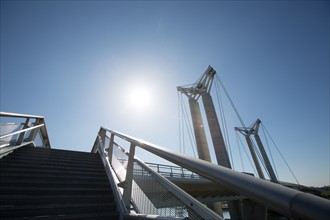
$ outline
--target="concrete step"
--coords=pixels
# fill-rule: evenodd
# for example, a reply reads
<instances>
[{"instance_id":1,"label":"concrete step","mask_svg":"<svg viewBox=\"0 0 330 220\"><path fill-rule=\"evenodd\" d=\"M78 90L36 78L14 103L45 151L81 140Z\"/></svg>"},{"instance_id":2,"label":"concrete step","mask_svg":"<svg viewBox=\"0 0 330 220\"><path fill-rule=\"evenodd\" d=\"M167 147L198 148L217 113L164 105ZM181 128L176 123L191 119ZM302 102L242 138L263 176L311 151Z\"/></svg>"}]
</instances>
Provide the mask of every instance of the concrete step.
<instances>
[{"instance_id":1,"label":"concrete step","mask_svg":"<svg viewBox=\"0 0 330 220\"><path fill-rule=\"evenodd\" d=\"M98 154L60 150L53 150L29 147L23 147L0 159L0 207L1 219L119 219L119 214L116 209L116 205L110 184L102 163L101 159Z\"/></svg>"}]
</instances>

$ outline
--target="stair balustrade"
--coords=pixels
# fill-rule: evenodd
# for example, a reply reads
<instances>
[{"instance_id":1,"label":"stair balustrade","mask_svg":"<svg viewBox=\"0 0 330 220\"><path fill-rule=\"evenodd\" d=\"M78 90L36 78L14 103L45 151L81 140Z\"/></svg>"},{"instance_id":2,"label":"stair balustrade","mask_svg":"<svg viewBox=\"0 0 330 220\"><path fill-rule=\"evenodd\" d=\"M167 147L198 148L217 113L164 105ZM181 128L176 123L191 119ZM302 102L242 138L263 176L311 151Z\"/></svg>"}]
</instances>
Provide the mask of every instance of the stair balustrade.
<instances>
[{"instance_id":1,"label":"stair balustrade","mask_svg":"<svg viewBox=\"0 0 330 220\"><path fill-rule=\"evenodd\" d=\"M224 219L198 201L161 175L152 169L134 155L135 149L135 144L131 143L129 152L114 141L114 135L108 135L106 130L101 128L93 148L92 152L100 152L101 157L103 155L105 164L115 175L114 179L117 179L116 184L117 192L121 193L117 195L118 203L122 203L121 208L123 212L126 212L126 217L141 217L152 218L171 219Z\"/></svg>"},{"instance_id":2,"label":"stair balustrade","mask_svg":"<svg viewBox=\"0 0 330 220\"><path fill-rule=\"evenodd\" d=\"M310 194L301 192L278 184L267 181L248 175L214 164L179 153L173 151L166 148L149 143L140 139L136 138L105 128L101 127L96 143L93 148L93 151L96 150L98 145L101 146L99 150L108 152L109 162L114 156L114 150L117 146L115 143L115 137L130 143L130 151L124 153L128 156L126 176L119 185L124 188L123 195L123 199L129 211L128 204L132 205L136 202L131 195L134 182L138 183L139 181L134 179L133 170L133 165L138 159L134 157L135 148L138 147L173 163L189 170L213 182L220 184L230 190L251 200L261 205L277 212L292 219L328 219L330 215L330 201ZM198 203L190 206L196 208ZM214 219L209 216L203 219ZM201 214L200 210L196 212Z\"/></svg>"},{"instance_id":3,"label":"stair balustrade","mask_svg":"<svg viewBox=\"0 0 330 220\"><path fill-rule=\"evenodd\" d=\"M51 148L44 117L40 116L23 114L12 113L6 112L0 112L1 123L0 124L0 158L11 152L16 149L24 145L33 144L38 147Z\"/></svg>"}]
</instances>

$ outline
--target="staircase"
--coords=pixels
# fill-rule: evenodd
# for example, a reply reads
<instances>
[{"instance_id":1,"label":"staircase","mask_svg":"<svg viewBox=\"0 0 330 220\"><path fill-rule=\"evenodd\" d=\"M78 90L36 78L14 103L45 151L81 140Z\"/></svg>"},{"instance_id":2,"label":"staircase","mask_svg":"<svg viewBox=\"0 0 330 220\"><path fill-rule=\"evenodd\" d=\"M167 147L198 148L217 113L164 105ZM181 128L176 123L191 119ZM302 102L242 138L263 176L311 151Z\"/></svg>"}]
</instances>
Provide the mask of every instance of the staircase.
<instances>
[{"instance_id":1,"label":"staircase","mask_svg":"<svg viewBox=\"0 0 330 220\"><path fill-rule=\"evenodd\" d=\"M108 180L101 160L98 154L53 149L37 148L30 146L25 146L0 159L0 218L3 219L106 219L118 219L119 217L110 184Z\"/></svg>"}]
</instances>

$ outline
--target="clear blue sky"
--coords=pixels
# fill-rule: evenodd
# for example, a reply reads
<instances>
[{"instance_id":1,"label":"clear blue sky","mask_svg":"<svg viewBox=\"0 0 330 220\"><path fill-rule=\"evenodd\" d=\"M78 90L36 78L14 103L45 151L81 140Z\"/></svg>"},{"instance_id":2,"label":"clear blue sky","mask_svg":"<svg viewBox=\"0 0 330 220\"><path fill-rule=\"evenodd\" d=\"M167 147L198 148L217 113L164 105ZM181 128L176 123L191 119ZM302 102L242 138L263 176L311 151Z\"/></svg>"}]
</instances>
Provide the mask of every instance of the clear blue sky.
<instances>
[{"instance_id":1,"label":"clear blue sky","mask_svg":"<svg viewBox=\"0 0 330 220\"><path fill-rule=\"evenodd\" d=\"M246 124L251 124L257 117L262 120L291 167L301 184L318 186L329 185L329 1L127 1L1 1L1 111L41 115L45 116L52 146L58 148L90 151L100 125L179 151L178 104L176 86L195 82L210 64L214 67L230 94ZM151 95L148 105L140 109L130 101L129 94L143 87ZM235 138L231 141L235 165L241 171ZM280 179L294 181L280 165L279 172ZM240 126L231 115L227 120L233 134L233 126Z\"/></svg>"}]
</instances>

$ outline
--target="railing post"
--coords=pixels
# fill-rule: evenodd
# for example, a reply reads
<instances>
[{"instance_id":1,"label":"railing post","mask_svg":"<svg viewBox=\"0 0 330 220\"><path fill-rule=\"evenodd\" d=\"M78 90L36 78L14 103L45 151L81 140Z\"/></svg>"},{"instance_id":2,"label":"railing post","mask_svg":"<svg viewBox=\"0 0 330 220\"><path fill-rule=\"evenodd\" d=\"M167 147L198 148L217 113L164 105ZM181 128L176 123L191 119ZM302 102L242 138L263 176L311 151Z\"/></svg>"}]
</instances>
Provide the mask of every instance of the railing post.
<instances>
[{"instance_id":1,"label":"railing post","mask_svg":"<svg viewBox=\"0 0 330 220\"><path fill-rule=\"evenodd\" d=\"M32 141L34 141L36 137L37 133L39 130L40 129L36 129L32 130L29 136L29 140ZM41 120L42 119L36 119L34 124L35 126L40 124Z\"/></svg>"},{"instance_id":2,"label":"railing post","mask_svg":"<svg viewBox=\"0 0 330 220\"><path fill-rule=\"evenodd\" d=\"M25 137L25 132L22 132L19 136L16 142L17 145L20 145L23 141L24 135ZM28 126L30 118L26 118L26 120L24 124L22 129L24 129L28 128Z\"/></svg>"},{"instance_id":3,"label":"railing post","mask_svg":"<svg viewBox=\"0 0 330 220\"><path fill-rule=\"evenodd\" d=\"M114 137L115 135L111 133L109 145L108 150L108 160L111 165L112 163L113 148L114 142Z\"/></svg>"},{"instance_id":4,"label":"railing post","mask_svg":"<svg viewBox=\"0 0 330 220\"><path fill-rule=\"evenodd\" d=\"M131 142L129 155L126 173L126 177L124 182L123 183L124 192L123 193L123 200L127 210L130 210L130 205L132 190L133 173L134 163L135 145L136 144L132 143Z\"/></svg>"},{"instance_id":5,"label":"railing post","mask_svg":"<svg viewBox=\"0 0 330 220\"><path fill-rule=\"evenodd\" d=\"M99 137L100 136L102 141L104 142L102 143L105 143L106 131L104 129L100 129L99 133Z\"/></svg>"}]
</instances>

